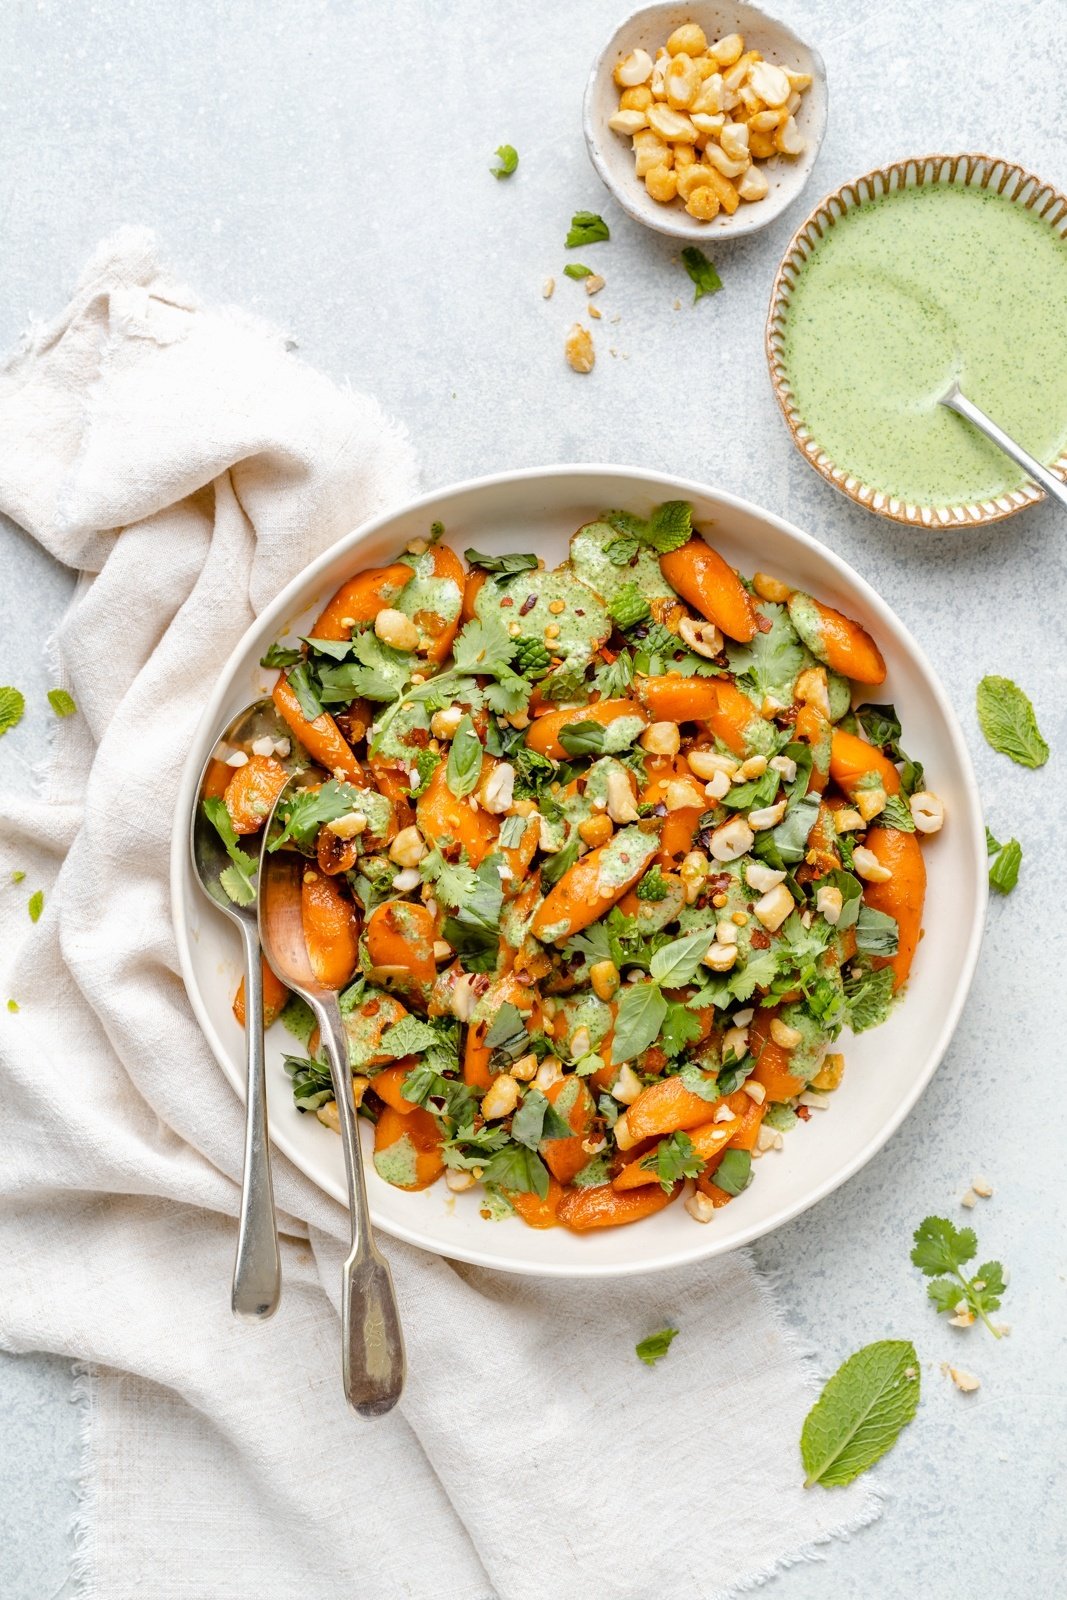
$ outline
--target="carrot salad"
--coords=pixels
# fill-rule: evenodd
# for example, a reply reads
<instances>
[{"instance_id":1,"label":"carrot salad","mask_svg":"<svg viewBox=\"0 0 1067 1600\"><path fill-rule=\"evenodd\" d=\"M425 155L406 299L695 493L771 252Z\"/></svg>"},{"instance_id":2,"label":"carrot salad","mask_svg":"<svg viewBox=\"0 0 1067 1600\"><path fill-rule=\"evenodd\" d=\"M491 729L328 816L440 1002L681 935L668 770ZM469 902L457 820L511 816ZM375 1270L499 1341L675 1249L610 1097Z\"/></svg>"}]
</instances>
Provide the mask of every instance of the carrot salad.
<instances>
[{"instance_id":1,"label":"carrot salad","mask_svg":"<svg viewBox=\"0 0 1067 1600\"><path fill-rule=\"evenodd\" d=\"M305 640L275 644L263 664L281 668L273 698L293 737L324 771L279 806L281 829L266 846L304 853L304 934L316 976L341 992L357 1105L375 1123L375 1168L386 1182L415 1191L442 1179L455 1192L479 1186L483 1212L581 1232L638 1221L679 1200L702 1223L748 1187L754 1159L782 1146L782 1135L828 1104L845 1071L836 1036L883 1022L907 977L920 936L925 888L923 837L940 828L944 808L905 753L894 707L862 700L886 677L879 646L857 622L775 576L742 577L692 527L691 507L671 501L644 517L613 510L575 532L566 562L551 571L534 554L456 555L435 529L390 565L356 574L330 601ZM267 971L267 1023L282 1014L307 1051L287 1058L297 1107L336 1128L337 1106L308 1016ZM234 769L222 796L235 834L257 834L289 774L275 753L254 753Z\"/></svg>"}]
</instances>

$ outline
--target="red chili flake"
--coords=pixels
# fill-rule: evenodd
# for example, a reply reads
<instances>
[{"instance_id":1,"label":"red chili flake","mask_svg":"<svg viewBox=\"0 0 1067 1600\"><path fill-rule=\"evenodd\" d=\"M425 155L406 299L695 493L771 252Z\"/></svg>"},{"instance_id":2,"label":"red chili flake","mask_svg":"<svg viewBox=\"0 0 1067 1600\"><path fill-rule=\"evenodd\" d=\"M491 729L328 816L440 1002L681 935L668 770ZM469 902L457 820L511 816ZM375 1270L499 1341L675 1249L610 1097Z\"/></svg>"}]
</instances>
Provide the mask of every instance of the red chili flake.
<instances>
[{"instance_id":1,"label":"red chili flake","mask_svg":"<svg viewBox=\"0 0 1067 1600\"><path fill-rule=\"evenodd\" d=\"M509 596L505 596L500 601L500 608L508 608L513 606L514 602L513 598Z\"/></svg>"},{"instance_id":2,"label":"red chili flake","mask_svg":"<svg viewBox=\"0 0 1067 1600\"><path fill-rule=\"evenodd\" d=\"M757 631L764 633L771 631L772 623L766 616L761 613L757 613Z\"/></svg>"},{"instance_id":3,"label":"red chili flake","mask_svg":"<svg viewBox=\"0 0 1067 1600\"><path fill-rule=\"evenodd\" d=\"M627 853L620 853L619 859L622 864L629 864L630 858Z\"/></svg>"},{"instance_id":4,"label":"red chili flake","mask_svg":"<svg viewBox=\"0 0 1067 1600\"><path fill-rule=\"evenodd\" d=\"M800 1120L805 1122L811 1119L811 1108L805 1105L799 1105L795 1107L795 1113Z\"/></svg>"},{"instance_id":5,"label":"red chili flake","mask_svg":"<svg viewBox=\"0 0 1067 1600\"><path fill-rule=\"evenodd\" d=\"M585 613L584 609L580 608L576 608L574 614L578 617L584 617Z\"/></svg>"},{"instance_id":6,"label":"red chili flake","mask_svg":"<svg viewBox=\"0 0 1067 1600\"><path fill-rule=\"evenodd\" d=\"M376 1000L372 1000L365 1003L362 1009L363 1016L373 1017L380 1010L380 1001Z\"/></svg>"},{"instance_id":7,"label":"red chili flake","mask_svg":"<svg viewBox=\"0 0 1067 1600\"><path fill-rule=\"evenodd\" d=\"M713 893L725 891L729 889L732 879L729 873L722 872L709 874L705 887Z\"/></svg>"},{"instance_id":8,"label":"red chili flake","mask_svg":"<svg viewBox=\"0 0 1067 1600\"><path fill-rule=\"evenodd\" d=\"M750 943L752 948L761 950L769 948L771 943L770 935L765 930L757 929L752 932L750 939Z\"/></svg>"},{"instance_id":9,"label":"red chili flake","mask_svg":"<svg viewBox=\"0 0 1067 1600\"><path fill-rule=\"evenodd\" d=\"M534 594L530 594L525 599L520 609L520 616L526 616L537 604L537 596Z\"/></svg>"}]
</instances>

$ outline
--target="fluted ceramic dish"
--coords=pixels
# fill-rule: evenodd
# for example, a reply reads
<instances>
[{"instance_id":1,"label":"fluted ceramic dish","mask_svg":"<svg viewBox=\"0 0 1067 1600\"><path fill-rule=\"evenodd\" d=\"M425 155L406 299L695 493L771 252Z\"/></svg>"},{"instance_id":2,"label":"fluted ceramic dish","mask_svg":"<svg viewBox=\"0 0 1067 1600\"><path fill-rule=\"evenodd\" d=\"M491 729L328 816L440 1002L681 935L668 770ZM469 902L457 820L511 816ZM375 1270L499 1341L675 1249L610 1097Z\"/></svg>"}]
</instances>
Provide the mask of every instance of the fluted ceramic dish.
<instances>
[{"instance_id":1,"label":"fluted ceramic dish","mask_svg":"<svg viewBox=\"0 0 1067 1600\"><path fill-rule=\"evenodd\" d=\"M179 795L172 854L172 905L180 962L195 1014L221 1067L218 1095L244 1094L243 1038L230 1006L241 968L239 945L193 883L186 838L200 767L216 731L237 708L269 690L273 676L258 664L268 644L280 634L302 635L340 583L365 566L381 565L440 520L455 550L471 545L494 554L535 549L550 565L565 558L571 533L608 506L624 506L643 516L656 504L679 497L692 503L696 521L728 560L747 572L763 566L857 618L879 640L889 674L876 698L896 703L912 751L924 760L929 781L945 802L948 821L926 856L929 877L924 936L905 999L883 1026L842 1041L849 1068L831 1106L786 1137L784 1150L760 1162L757 1181L708 1225L698 1225L678 1202L640 1224L584 1235L529 1228L517 1218L483 1220L478 1191L454 1194L441 1182L414 1194L390 1186L367 1164L368 1191L374 1227L429 1251L505 1271L572 1277L614 1276L684 1265L741 1246L789 1220L836 1189L879 1150L919 1099L947 1046L971 983L985 919L987 864L981 804L961 731L944 691L918 646L881 597L829 549L778 516L712 487L641 469L584 465L526 469L441 489L354 531L296 577L251 626L220 673L204 675L205 711L192 743ZM267 1034L267 1083L272 1142L328 1194L347 1202L341 1141L314 1117L296 1111L282 1053L300 1049L278 1023Z\"/></svg>"},{"instance_id":2,"label":"fluted ceramic dish","mask_svg":"<svg viewBox=\"0 0 1067 1600\"><path fill-rule=\"evenodd\" d=\"M794 443L812 467L839 491L875 514L905 524L929 528L972 526L999 521L1045 498L1044 493L1032 480L990 499L947 505L922 504L894 496L865 482L834 461L808 427L796 403L784 354L785 330L790 299L802 268L821 238L849 210L902 188L949 183L989 189L1032 211L1067 241L1067 198L1021 166L982 154L922 156L876 169L844 185L822 200L791 240L773 284L766 333L766 348L772 385ZM1066 451L1050 466L1058 476L1067 478Z\"/></svg>"},{"instance_id":3,"label":"fluted ceramic dish","mask_svg":"<svg viewBox=\"0 0 1067 1600\"><path fill-rule=\"evenodd\" d=\"M583 129L590 158L597 173L624 210L637 221L657 231L693 243L743 236L767 226L801 195L815 164L825 130L827 114L826 70L821 55L784 24L756 6L747 3L725 4L696 1L690 4L654 4L634 12L618 26L592 66L583 102ZM758 164L770 183L769 194L761 201L741 204L732 216L722 211L710 224L691 217L680 202L664 204L652 200L635 174L631 140L612 131L607 122L617 109L620 90L612 78L617 61L638 47L653 55L675 29L688 22L699 24L710 43L735 32L742 34L746 48L758 49L768 62L811 74L812 84L804 93L795 119L807 146L798 157L777 156Z\"/></svg>"}]
</instances>

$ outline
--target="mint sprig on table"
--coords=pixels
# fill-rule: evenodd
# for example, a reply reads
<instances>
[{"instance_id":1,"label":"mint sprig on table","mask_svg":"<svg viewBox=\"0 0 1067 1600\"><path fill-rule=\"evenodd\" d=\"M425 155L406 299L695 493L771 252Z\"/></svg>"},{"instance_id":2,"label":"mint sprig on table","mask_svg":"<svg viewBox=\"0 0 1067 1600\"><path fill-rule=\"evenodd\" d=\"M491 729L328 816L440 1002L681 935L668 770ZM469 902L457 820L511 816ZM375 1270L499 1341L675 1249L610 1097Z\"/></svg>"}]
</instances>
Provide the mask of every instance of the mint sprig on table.
<instances>
[{"instance_id":1,"label":"mint sprig on table","mask_svg":"<svg viewBox=\"0 0 1067 1600\"><path fill-rule=\"evenodd\" d=\"M579 211L574 214L565 241L566 248L574 248L610 239L609 226L599 214L588 211Z\"/></svg>"},{"instance_id":2,"label":"mint sprig on table","mask_svg":"<svg viewBox=\"0 0 1067 1600\"><path fill-rule=\"evenodd\" d=\"M923 1274L933 1279L926 1291L939 1312L959 1312L960 1306L982 1320L996 1339L1002 1338L1002 1333L990 1320L988 1313L999 1308L1006 1285L1002 1264L994 1259L979 1265L973 1277L968 1278L960 1269L977 1254L977 1237L971 1228L958 1229L947 1219L929 1215L915 1230L911 1261Z\"/></svg>"},{"instance_id":3,"label":"mint sprig on table","mask_svg":"<svg viewBox=\"0 0 1067 1600\"><path fill-rule=\"evenodd\" d=\"M25 699L20 690L10 686L0 686L0 736L16 726L21 721L25 711Z\"/></svg>"},{"instance_id":4,"label":"mint sprig on table","mask_svg":"<svg viewBox=\"0 0 1067 1600\"><path fill-rule=\"evenodd\" d=\"M799 1445L805 1473L805 1485L845 1486L880 1459L895 1443L905 1425L914 1417L920 1397L919 1362L912 1342L900 1340L884 1340L867 1345L848 1358L828 1382L806 1418Z\"/></svg>"},{"instance_id":5,"label":"mint sprig on table","mask_svg":"<svg viewBox=\"0 0 1067 1600\"><path fill-rule=\"evenodd\" d=\"M48 690L47 697L51 708L57 717L65 718L75 714L77 709L75 701L68 691L60 688Z\"/></svg>"},{"instance_id":6,"label":"mint sprig on table","mask_svg":"<svg viewBox=\"0 0 1067 1600\"><path fill-rule=\"evenodd\" d=\"M1049 748L1040 731L1032 703L1023 691L1010 679L988 674L978 684L976 699L977 716L982 733L991 747L1020 765L1037 769L1048 761Z\"/></svg>"},{"instance_id":7,"label":"mint sprig on table","mask_svg":"<svg viewBox=\"0 0 1067 1600\"><path fill-rule=\"evenodd\" d=\"M702 250L695 246L687 246L681 252L681 260L690 278L695 286L694 303L698 302L704 295L718 292L723 286L722 281L714 265L704 254Z\"/></svg>"},{"instance_id":8,"label":"mint sprig on table","mask_svg":"<svg viewBox=\"0 0 1067 1600\"><path fill-rule=\"evenodd\" d=\"M990 887L1001 894L1009 894L1017 884L1023 854L1021 844L1014 838L1002 845L986 826L987 853L994 858L991 862L989 870L989 879Z\"/></svg>"},{"instance_id":9,"label":"mint sprig on table","mask_svg":"<svg viewBox=\"0 0 1067 1600\"><path fill-rule=\"evenodd\" d=\"M636 1356L646 1365L652 1366L666 1355L673 1340L678 1334L679 1330L675 1328L665 1328L641 1340L635 1347Z\"/></svg>"}]
</instances>

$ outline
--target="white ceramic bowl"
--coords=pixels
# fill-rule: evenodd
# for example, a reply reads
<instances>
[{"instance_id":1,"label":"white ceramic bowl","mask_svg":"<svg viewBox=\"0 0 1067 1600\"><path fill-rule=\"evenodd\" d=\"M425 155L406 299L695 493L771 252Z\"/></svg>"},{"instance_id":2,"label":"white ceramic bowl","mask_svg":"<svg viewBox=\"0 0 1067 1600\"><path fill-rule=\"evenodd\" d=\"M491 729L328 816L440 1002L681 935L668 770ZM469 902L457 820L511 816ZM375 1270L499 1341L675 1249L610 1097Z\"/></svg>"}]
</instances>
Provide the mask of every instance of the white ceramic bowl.
<instances>
[{"instance_id":1,"label":"white ceramic bowl","mask_svg":"<svg viewBox=\"0 0 1067 1600\"><path fill-rule=\"evenodd\" d=\"M625 211L636 220L660 232L692 243L743 236L767 226L801 195L816 161L827 124L826 70L821 55L784 24L750 3L718 4L697 0L691 4L657 4L639 9L618 26L592 67L583 102L583 129L589 154L597 173ZM811 74L813 82L805 92L795 118L806 143L805 151L797 157L777 156L759 164L771 187L763 201L741 204L733 216L721 212L710 224L690 217L679 200L666 205L652 200L635 174L631 140L608 127L608 120L618 108L619 90L612 77L618 59L641 47L653 56L676 28L687 22L700 24L710 43L736 31L743 36L746 48L758 49L767 61Z\"/></svg>"},{"instance_id":2,"label":"white ceramic bowl","mask_svg":"<svg viewBox=\"0 0 1067 1600\"><path fill-rule=\"evenodd\" d=\"M265 693L274 676L257 665L269 642L284 632L299 634L344 578L363 567L386 562L439 519L455 549L534 550L550 563L563 559L571 532L609 505L644 513L667 498L691 501L697 522L727 559L748 573L761 567L806 588L860 620L878 639L890 672L876 699L896 701L909 750L925 762L931 785L946 801L948 824L927 852L929 879L925 932L905 1001L885 1026L843 1043L848 1069L830 1107L786 1137L784 1151L760 1161L751 1187L707 1225L696 1224L678 1203L637 1225L587 1235L531 1230L515 1217L494 1223L480 1218L477 1191L453 1196L442 1183L412 1195L385 1184L367 1161L372 1213L381 1230L435 1253L512 1272L580 1277L648 1272L706 1258L743 1245L787 1221L837 1188L877 1152L919 1098L949 1042L970 985L980 943L986 900L986 848L978 793L962 735L943 691L917 645L878 595L835 555L792 525L744 501L702 485L643 471L607 466L563 466L501 474L438 491L347 536L292 582L244 636L209 696L181 782L172 843L172 902L181 966L195 1013L233 1091L243 1095L243 1039L230 1009L241 957L232 927L204 898L193 879L186 843L198 775L218 729L242 706ZM343 1203L345 1191L340 1140L313 1117L296 1112L281 1054L292 1043L277 1024L268 1037L268 1088L272 1139L314 1182Z\"/></svg>"}]
</instances>

